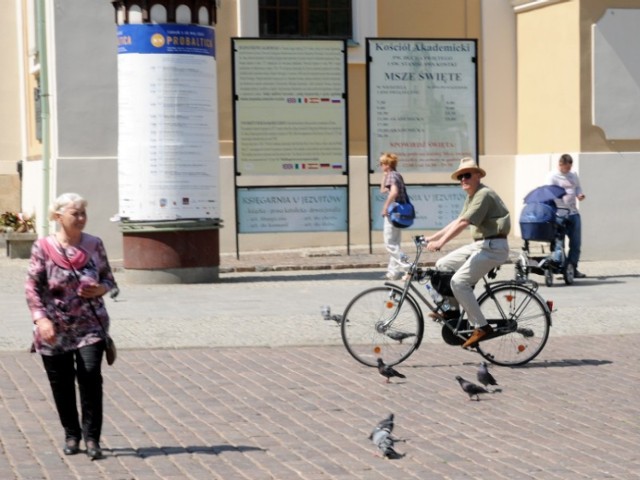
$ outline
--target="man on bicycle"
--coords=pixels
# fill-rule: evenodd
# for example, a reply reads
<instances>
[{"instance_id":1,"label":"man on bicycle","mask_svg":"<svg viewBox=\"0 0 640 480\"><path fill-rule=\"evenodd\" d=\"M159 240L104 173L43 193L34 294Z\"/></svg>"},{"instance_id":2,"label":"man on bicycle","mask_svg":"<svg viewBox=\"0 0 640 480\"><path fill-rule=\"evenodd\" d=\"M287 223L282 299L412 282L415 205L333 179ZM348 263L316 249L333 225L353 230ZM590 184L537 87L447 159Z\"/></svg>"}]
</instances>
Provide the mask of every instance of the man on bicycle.
<instances>
[{"instance_id":1,"label":"man on bicycle","mask_svg":"<svg viewBox=\"0 0 640 480\"><path fill-rule=\"evenodd\" d=\"M510 214L504 203L496 193L480 182L487 172L479 168L475 160L469 157L461 158L458 169L451 175L452 179L461 182L462 189L468 194L459 217L427 239L427 250L438 251L449 241L471 225L471 234L474 241L449 253L436 262L436 267L441 270L456 271L451 280L451 288L458 303L463 307L475 329L462 347L467 348L475 344L493 330L486 320L474 295L473 288L478 281L491 270L507 261L509 249L507 238L510 231Z\"/></svg>"}]
</instances>

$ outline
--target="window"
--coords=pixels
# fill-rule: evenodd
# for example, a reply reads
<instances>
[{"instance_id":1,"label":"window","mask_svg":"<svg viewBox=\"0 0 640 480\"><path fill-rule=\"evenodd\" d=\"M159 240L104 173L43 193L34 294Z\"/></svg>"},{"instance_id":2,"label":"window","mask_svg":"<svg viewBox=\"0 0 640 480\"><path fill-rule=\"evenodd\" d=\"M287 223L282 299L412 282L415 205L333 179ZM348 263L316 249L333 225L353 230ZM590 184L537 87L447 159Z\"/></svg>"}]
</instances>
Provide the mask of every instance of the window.
<instances>
[{"instance_id":1,"label":"window","mask_svg":"<svg viewBox=\"0 0 640 480\"><path fill-rule=\"evenodd\" d=\"M259 26L260 36L276 38L287 37L308 37L341 38L352 39L352 0L259 0Z\"/></svg>"}]
</instances>

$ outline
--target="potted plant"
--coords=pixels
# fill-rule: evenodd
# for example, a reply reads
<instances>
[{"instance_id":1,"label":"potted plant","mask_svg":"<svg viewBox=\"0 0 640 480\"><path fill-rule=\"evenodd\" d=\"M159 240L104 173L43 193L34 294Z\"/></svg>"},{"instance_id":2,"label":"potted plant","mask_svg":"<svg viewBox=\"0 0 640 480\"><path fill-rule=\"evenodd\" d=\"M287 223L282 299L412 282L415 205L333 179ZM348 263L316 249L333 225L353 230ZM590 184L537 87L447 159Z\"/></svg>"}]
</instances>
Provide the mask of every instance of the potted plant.
<instances>
[{"instance_id":1,"label":"potted plant","mask_svg":"<svg viewBox=\"0 0 640 480\"><path fill-rule=\"evenodd\" d=\"M0 231L6 245L6 253L9 258L29 258L32 244L37 238L35 226L35 215L28 215L23 213L5 212L0 215Z\"/></svg>"}]
</instances>

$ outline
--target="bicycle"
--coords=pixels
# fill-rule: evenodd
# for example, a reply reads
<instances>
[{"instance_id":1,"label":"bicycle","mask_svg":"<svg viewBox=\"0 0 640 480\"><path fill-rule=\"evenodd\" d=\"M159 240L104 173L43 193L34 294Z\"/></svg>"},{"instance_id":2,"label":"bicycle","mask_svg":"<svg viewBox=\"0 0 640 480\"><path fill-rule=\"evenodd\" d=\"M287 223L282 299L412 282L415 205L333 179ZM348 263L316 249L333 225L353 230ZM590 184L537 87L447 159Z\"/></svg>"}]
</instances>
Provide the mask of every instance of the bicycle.
<instances>
[{"instance_id":1,"label":"bicycle","mask_svg":"<svg viewBox=\"0 0 640 480\"><path fill-rule=\"evenodd\" d=\"M442 338L449 345L462 345L473 331L463 309L457 318L445 319L446 299L436 302L428 299L414 283L425 284L442 273L435 269L418 267L418 263L427 242L423 235L414 236L416 254L402 285L386 281L384 286L370 288L356 295L349 303L343 313L341 325L342 340L348 352L359 362L368 366L377 366L377 359L382 358L387 365L399 364L411 356L421 345L424 333L424 317L418 299L432 312L433 321L442 326ZM484 289L477 298L483 314L494 330L473 347L486 360L501 366L514 366L523 365L534 359L543 349L547 341L552 320L553 302L544 300L537 292L538 286L536 282L511 280L490 282L497 274L498 267L483 277Z\"/></svg>"}]
</instances>

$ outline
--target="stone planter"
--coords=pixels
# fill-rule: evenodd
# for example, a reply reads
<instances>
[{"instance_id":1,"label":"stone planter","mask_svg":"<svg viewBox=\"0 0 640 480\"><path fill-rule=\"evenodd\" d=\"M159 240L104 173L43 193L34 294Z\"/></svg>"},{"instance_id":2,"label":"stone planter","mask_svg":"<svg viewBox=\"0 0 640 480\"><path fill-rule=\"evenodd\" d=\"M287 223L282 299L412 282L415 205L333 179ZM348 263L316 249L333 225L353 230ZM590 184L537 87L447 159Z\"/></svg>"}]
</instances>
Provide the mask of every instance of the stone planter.
<instances>
[{"instance_id":1,"label":"stone planter","mask_svg":"<svg viewBox=\"0 0 640 480\"><path fill-rule=\"evenodd\" d=\"M37 233L27 233L5 232L4 235L4 241L6 245L6 254L8 257L13 259L18 258L29 258L30 256L32 245L37 238Z\"/></svg>"}]
</instances>

